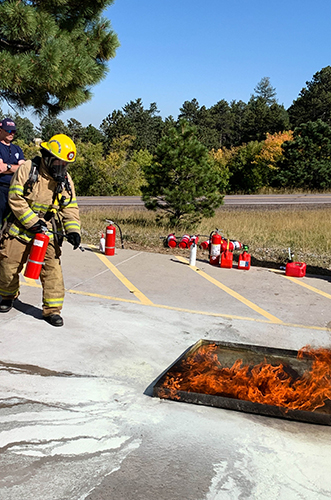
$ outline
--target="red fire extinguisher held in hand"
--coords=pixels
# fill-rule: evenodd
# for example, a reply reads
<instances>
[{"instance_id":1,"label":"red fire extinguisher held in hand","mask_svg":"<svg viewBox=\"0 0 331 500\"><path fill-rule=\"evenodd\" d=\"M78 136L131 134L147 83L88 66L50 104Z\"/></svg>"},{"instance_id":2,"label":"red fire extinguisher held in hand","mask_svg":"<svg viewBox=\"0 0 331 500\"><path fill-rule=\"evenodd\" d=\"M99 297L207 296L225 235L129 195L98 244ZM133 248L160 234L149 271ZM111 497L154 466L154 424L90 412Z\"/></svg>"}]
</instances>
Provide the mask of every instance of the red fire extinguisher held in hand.
<instances>
[{"instance_id":1,"label":"red fire extinguisher held in hand","mask_svg":"<svg viewBox=\"0 0 331 500\"><path fill-rule=\"evenodd\" d=\"M221 248L222 238L218 231L217 231L211 236L210 257L210 264L213 265L218 265L221 251Z\"/></svg>"},{"instance_id":2,"label":"red fire extinguisher held in hand","mask_svg":"<svg viewBox=\"0 0 331 500\"><path fill-rule=\"evenodd\" d=\"M115 251L116 229L114 225L113 221L109 221L109 225L106 228L106 232L105 251L105 255L113 256L115 253Z\"/></svg>"},{"instance_id":3,"label":"red fire extinguisher held in hand","mask_svg":"<svg viewBox=\"0 0 331 500\"><path fill-rule=\"evenodd\" d=\"M49 241L49 236L44 233L37 233L34 238L25 271L24 276L31 279L38 279L40 275L41 270L44 263L44 259L47 249Z\"/></svg>"}]
</instances>

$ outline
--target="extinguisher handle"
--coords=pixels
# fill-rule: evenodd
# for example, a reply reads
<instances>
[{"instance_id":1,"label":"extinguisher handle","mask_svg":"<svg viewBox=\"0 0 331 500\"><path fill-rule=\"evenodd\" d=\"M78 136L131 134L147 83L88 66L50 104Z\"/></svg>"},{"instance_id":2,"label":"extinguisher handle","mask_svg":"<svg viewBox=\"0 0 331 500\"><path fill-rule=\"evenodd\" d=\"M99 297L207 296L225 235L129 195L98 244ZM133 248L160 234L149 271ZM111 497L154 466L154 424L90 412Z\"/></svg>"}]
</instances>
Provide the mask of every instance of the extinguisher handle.
<instances>
[{"instance_id":1,"label":"extinguisher handle","mask_svg":"<svg viewBox=\"0 0 331 500\"><path fill-rule=\"evenodd\" d=\"M48 230L47 225L43 220L39 219L37 223L35 223L31 228L30 226L29 231L36 234L39 233L46 233Z\"/></svg>"}]
</instances>

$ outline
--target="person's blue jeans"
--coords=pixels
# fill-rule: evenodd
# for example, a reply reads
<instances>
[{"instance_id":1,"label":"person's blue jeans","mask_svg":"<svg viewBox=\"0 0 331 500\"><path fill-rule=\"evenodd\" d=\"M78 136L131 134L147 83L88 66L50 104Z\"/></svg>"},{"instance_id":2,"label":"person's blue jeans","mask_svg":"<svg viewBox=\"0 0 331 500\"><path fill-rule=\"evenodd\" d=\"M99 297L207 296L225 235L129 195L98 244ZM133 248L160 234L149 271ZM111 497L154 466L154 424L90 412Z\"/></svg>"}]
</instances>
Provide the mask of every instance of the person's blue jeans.
<instances>
[{"instance_id":1,"label":"person's blue jeans","mask_svg":"<svg viewBox=\"0 0 331 500\"><path fill-rule=\"evenodd\" d=\"M8 186L0 185L0 229L2 226L4 218L8 215L9 211L10 211L8 203L8 198L9 184Z\"/></svg>"}]
</instances>

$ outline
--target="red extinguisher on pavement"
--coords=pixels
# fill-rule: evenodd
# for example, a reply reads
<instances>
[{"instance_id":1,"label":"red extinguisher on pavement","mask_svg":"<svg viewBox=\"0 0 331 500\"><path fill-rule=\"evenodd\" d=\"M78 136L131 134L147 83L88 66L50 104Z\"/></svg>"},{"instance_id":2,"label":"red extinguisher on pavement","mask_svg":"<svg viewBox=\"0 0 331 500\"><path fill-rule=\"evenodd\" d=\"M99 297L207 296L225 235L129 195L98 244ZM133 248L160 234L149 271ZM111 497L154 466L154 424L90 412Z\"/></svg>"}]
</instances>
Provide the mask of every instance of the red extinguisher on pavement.
<instances>
[{"instance_id":1,"label":"red extinguisher on pavement","mask_svg":"<svg viewBox=\"0 0 331 500\"><path fill-rule=\"evenodd\" d=\"M188 234L184 234L180 241L178 246L183 249L184 248L188 248L189 246L190 239L190 235Z\"/></svg>"},{"instance_id":2,"label":"red extinguisher on pavement","mask_svg":"<svg viewBox=\"0 0 331 500\"><path fill-rule=\"evenodd\" d=\"M202 244L199 245L201 249L205 250L209 249L210 241L211 240L206 240L200 243Z\"/></svg>"},{"instance_id":3,"label":"red extinguisher on pavement","mask_svg":"<svg viewBox=\"0 0 331 500\"><path fill-rule=\"evenodd\" d=\"M40 275L41 270L44 263L44 259L47 249L49 241L49 236L44 233L37 233L34 238L24 274L25 277L32 279L38 279Z\"/></svg>"},{"instance_id":4,"label":"red extinguisher on pavement","mask_svg":"<svg viewBox=\"0 0 331 500\"><path fill-rule=\"evenodd\" d=\"M115 253L115 251L116 229L113 221L109 221L109 225L106 228L106 232L105 251L105 255L113 256Z\"/></svg>"},{"instance_id":5,"label":"red extinguisher on pavement","mask_svg":"<svg viewBox=\"0 0 331 500\"><path fill-rule=\"evenodd\" d=\"M213 265L218 265L221 251L221 248L222 238L217 229L216 231L211 233L210 242L211 240L210 251L210 264Z\"/></svg>"},{"instance_id":6,"label":"red extinguisher on pavement","mask_svg":"<svg viewBox=\"0 0 331 500\"><path fill-rule=\"evenodd\" d=\"M168 235L166 240L167 246L171 248L175 248L177 245L177 241L176 237L174 233L172 233Z\"/></svg>"}]
</instances>

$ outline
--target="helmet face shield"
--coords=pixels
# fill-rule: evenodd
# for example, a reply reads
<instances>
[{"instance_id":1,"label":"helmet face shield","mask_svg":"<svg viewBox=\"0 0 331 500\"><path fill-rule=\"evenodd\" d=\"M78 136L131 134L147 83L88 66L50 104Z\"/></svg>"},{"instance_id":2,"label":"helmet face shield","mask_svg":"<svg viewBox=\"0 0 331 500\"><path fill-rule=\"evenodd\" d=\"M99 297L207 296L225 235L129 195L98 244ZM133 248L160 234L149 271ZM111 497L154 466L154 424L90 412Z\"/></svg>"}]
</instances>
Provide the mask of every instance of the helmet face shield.
<instances>
[{"instance_id":1,"label":"helmet face shield","mask_svg":"<svg viewBox=\"0 0 331 500\"><path fill-rule=\"evenodd\" d=\"M65 162L54 157L51 157L50 160L48 168L49 172L51 176L55 181L59 183L64 183L67 172L67 162Z\"/></svg>"}]
</instances>

